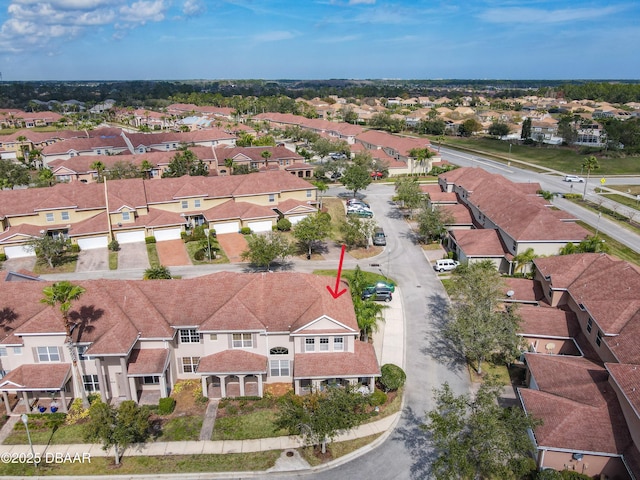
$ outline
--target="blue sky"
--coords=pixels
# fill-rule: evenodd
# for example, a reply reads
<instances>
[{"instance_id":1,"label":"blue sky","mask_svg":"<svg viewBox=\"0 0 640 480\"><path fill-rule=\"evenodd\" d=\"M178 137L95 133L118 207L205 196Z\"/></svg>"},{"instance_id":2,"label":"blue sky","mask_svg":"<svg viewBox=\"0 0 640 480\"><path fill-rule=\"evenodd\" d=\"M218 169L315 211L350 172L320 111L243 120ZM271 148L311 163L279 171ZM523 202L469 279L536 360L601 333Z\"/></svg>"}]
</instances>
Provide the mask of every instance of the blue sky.
<instances>
[{"instance_id":1,"label":"blue sky","mask_svg":"<svg viewBox=\"0 0 640 480\"><path fill-rule=\"evenodd\" d=\"M548 0L395 0L0 0L0 70L3 80L259 79L394 78L407 79L470 78L480 79L640 79L640 3L636 0L600 1Z\"/></svg>"}]
</instances>

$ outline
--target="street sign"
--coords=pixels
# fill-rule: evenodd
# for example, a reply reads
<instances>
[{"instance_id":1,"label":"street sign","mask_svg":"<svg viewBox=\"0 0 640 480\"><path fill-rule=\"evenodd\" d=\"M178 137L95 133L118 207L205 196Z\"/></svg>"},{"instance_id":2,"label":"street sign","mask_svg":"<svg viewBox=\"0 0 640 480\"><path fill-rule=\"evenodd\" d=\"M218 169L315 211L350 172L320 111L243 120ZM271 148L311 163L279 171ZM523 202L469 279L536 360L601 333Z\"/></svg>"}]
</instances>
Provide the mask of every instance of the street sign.
<instances>
[{"instance_id":1,"label":"street sign","mask_svg":"<svg viewBox=\"0 0 640 480\"><path fill-rule=\"evenodd\" d=\"M606 182L606 180L603 176L600 181L600 182L603 186Z\"/></svg>"}]
</instances>

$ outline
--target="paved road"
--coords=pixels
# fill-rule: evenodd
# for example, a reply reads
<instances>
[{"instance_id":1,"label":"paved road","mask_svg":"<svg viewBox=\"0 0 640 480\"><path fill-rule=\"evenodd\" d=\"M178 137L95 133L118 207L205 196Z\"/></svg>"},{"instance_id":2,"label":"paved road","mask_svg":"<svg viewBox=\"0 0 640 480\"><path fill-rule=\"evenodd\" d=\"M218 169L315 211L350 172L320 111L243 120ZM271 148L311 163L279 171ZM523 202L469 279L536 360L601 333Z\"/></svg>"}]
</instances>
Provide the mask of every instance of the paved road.
<instances>
[{"instance_id":1,"label":"paved road","mask_svg":"<svg viewBox=\"0 0 640 480\"><path fill-rule=\"evenodd\" d=\"M550 171L546 173L538 173L518 168L513 164L509 166L487 159L475 154L465 153L443 148L441 152L443 158L452 163L462 166L470 166L479 167L493 173L502 175L514 182L539 182L544 190L561 193L584 193L585 183L572 183L563 181L562 172ZM640 236L616 223L600 217L595 213L580 206L556 196L553 201L555 205L603 232L640 254ZM640 212L631 208L624 206L603 196L595 194L594 189L601 187L600 176L595 176L590 178L586 185L587 199L601 201L603 206L632 218L640 219ZM606 184L640 184L640 177L624 177L622 178L607 178Z\"/></svg>"},{"instance_id":2,"label":"paved road","mask_svg":"<svg viewBox=\"0 0 640 480\"><path fill-rule=\"evenodd\" d=\"M384 229L387 236L387 246L382 254L372 259L361 260L345 259L345 268L354 268L357 263L362 269L386 273L399 283L402 296L394 297L402 302L405 320L405 369L407 376L403 414L397 428L382 445L348 463L321 472L282 474L283 473L261 474L264 478L365 479L387 480L420 479L427 478L430 451L424 431L420 428L426 411L433 407L432 390L448 381L455 393L467 393L470 388L468 377L460 360L450 355L450 350L440 337L439 333L447 298L441 283L414 239L406 223L391 204L393 185L373 184L366 190L366 198L375 212L375 219ZM49 279L66 279L79 280L94 278L141 279L142 269L99 272L93 275L89 272L43 276ZM172 273L188 278L218 271L248 271L246 265L222 265L171 267ZM320 268L337 268L336 261L311 261L297 260L286 267L298 271L310 271ZM330 189L329 195L345 194L344 189ZM242 478L235 474L227 478ZM370 265L376 262L380 267Z\"/></svg>"}]
</instances>

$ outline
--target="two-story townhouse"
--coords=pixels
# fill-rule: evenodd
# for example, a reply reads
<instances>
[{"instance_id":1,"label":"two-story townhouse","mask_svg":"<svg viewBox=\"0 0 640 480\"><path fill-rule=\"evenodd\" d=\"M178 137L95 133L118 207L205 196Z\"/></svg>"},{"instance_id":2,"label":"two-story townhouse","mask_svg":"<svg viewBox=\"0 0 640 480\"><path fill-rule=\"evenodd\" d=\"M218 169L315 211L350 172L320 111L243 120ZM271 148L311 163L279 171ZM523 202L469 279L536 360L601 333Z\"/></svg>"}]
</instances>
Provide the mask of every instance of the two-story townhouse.
<instances>
[{"instance_id":1,"label":"two-story townhouse","mask_svg":"<svg viewBox=\"0 0 640 480\"><path fill-rule=\"evenodd\" d=\"M81 284L86 290L68 313L73 324L71 349L66 340L59 311L40 302L45 282L7 283L0 295L7 314L1 318L0 357L4 378L0 378L0 391L7 412L31 410L55 400L64 412L81 387L88 392L99 392L104 399L120 398L146 402L167 396L178 379L200 379L205 396L217 398L230 396L261 395L273 384L284 384L301 394L333 384L360 384L372 390L380 371L372 345L361 341L350 295L333 298L326 290L329 278L300 273L242 274L224 272L194 279L174 281L88 281ZM72 375L71 352L78 357L80 377Z\"/></svg>"},{"instance_id":2,"label":"two-story townhouse","mask_svg":"<svg viewBox=\"0 0 640 480\"><path fill-rule=\"evenodd\" d=\"M112 237L121 243L144 241L146 236L155 236L158 241L180 238L181 232L206 223L218 233L236 232L247 226L255 231L269 231L279 218L290 217L296 221L317 210L317 188L303 179L283 171L274 171L244 175L217 177L185 177L153 180L135 179L108 181L104 184L75 182L67 184L57 184L50 188L0 191L0 249L10 258L33 255L34 251L24 248L26 242L45 233L67 235L83 249L105 247Z\"/></svg>"},{"instance_id":3,"label":"two-story townhouse","mask_svg":"<svg viewBox=\"0 0 640 480\"><path fill-rule=\"evenodd\" d=\"M498 266L500 271L511 272L513 257L531 248L538 255L548 255L557 254L567 243L578 243L588 236L589 232L575 223L575 218L560 210L550 209L548 203L537 193L540 187L537 183L516 184L499 175L491 174L479 168L465 166L439 175L439 184L444 192L454 192L461 203L468 207L477 230L470 230L457 236L464 237L466 242L473 242L473 235L482 235L484 240L487 233L479 233L479 229L496 230L496 238L490 242L493 257L497 245L501 244L505 250L503 259ZM455 242L457 237L449 236L449 248L455 250L459 257L466 256L463 247Z\"/></svg>"},{"instance_id":4,"label":"two-story townhouse","mask_svg":"<svg viewBox=\"0 0 640 480\"><path fill-rule=\"evenodd\" d=\"M525 359L527 370L527 388L520 388L518 394L527 413L542 421L531 431L537 452L537 463L540 468L569 469L590 475L605 475L609 478L637 478L640 473L640 453L637 448L640 437L640 418L636 391L640 358L637 341L640 330L640 272L636 266L603 254L590 253L534 259L536 275L532 283L540 293L535 296L540 306L517 309L523 318L522 327L530 343L534 338L539 345L531 344Z\"/></svg>"},{"instance_id":5,"label":"two-story townhouse","mask_svg":"<svg viewBox=\"0 0 640 480\"><path fill-rule=\"evenodd\" d=\"M244 165L251 170L271 170L275 169L289 171L292 167L296 167L296 174L300 173L298 176L305 178L312 178L314 169L312 165L305 164L303 157L283 146L241 147L228 147L218 147L214 149L214 156L216 157L219 168L220 174L232 174L233 166L228 166L229 160L236 166ZM268 152L267 156L264 152Z\"/></svg>"}]
</instances>

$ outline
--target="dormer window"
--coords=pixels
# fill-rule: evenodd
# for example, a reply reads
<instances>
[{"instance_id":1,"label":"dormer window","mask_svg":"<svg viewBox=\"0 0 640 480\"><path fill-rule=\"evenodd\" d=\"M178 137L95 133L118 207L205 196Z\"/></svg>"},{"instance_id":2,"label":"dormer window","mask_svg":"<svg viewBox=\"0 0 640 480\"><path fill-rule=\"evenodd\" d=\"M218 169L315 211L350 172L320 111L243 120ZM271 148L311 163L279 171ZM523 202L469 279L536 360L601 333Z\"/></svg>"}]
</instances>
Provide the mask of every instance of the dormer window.
<instances>
[{"instance_id":1,"label":"dormer window","mask_svg":"<svg viewBox=\"0 0 640 480\"><path fill-rule=\"evenodd\" d=\"M130 219L130 212L128 211L123 211L122 214L122 220L125 221L129 221Z\"/></svg>"}]
</instances>

